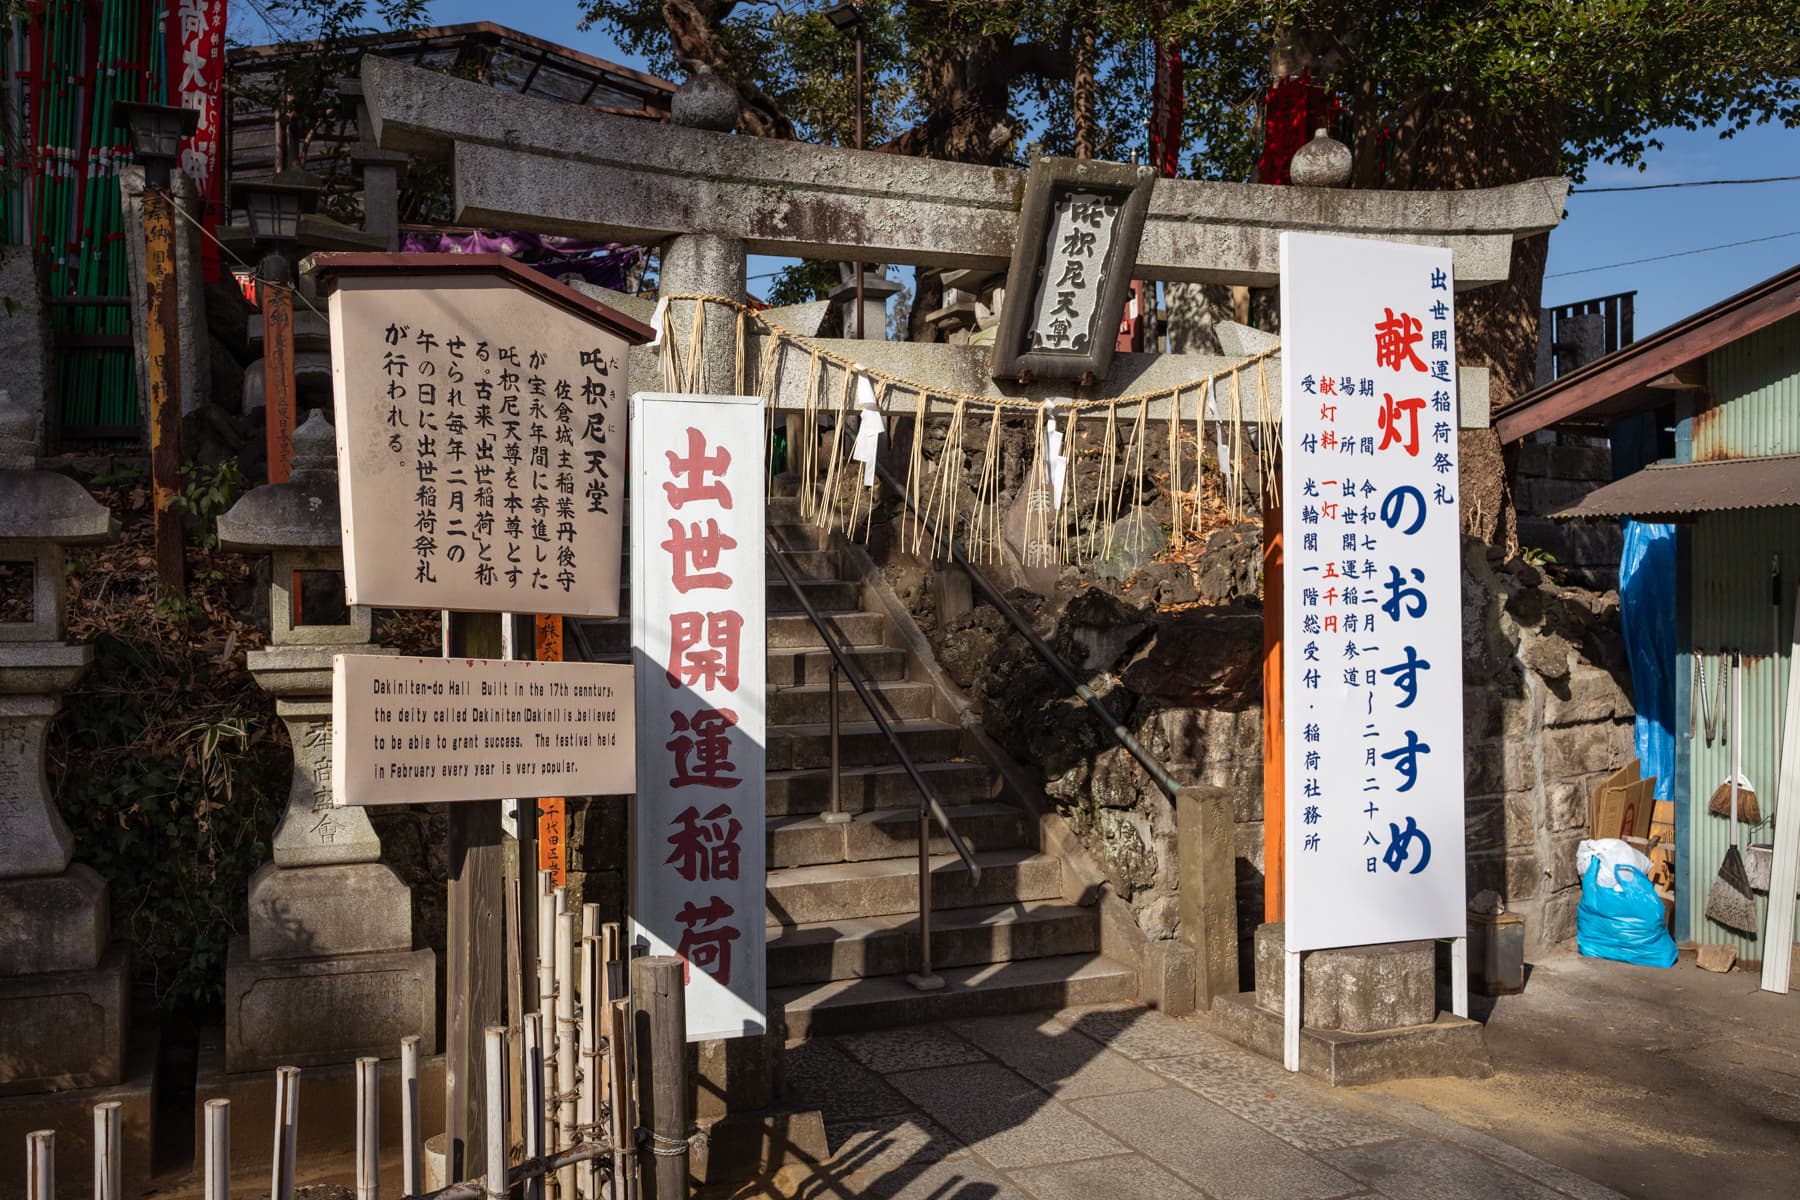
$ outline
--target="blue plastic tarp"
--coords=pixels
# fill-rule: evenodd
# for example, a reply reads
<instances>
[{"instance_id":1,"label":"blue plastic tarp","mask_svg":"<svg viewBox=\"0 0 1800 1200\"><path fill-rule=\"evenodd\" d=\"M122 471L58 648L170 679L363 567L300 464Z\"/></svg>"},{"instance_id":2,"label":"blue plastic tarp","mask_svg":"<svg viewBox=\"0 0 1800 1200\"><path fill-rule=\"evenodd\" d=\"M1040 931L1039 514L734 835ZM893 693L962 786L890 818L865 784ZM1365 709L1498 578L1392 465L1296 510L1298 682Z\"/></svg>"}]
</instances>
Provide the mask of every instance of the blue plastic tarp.
<instances>
[{"instance_id":1,"label":"blue plastic tarp","mask_svg":"<svg viewBox=\"0 0 1800 1200\"><path fill-rule=\"evenodd\" d=\"M1675 769L1676 553L1675 527L1671 524L1641 522L1624 520L1624 541L1619 574L1621 625L1632 676L1636 714L1635 749L1641 761L1641 774L1656 777L1655 799L1672 800Z\"/></svg>"}]
</instances>

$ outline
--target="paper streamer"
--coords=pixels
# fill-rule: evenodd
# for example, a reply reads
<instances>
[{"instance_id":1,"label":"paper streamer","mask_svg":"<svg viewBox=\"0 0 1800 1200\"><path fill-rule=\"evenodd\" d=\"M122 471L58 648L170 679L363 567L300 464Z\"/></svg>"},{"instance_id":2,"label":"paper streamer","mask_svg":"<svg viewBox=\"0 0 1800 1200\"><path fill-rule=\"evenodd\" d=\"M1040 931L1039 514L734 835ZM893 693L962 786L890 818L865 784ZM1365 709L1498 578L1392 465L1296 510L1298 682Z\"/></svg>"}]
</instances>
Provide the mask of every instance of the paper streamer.
<instances>
[{"instance_id":1,"label":"paper streamer","mask_svg":"<svg viewBox=\"0 0 1800 1200\"><path fill-rule=\"evenodd\" d=\"M859 424L851 454L852 460L863 463L863 484L871 487L874 483L879 438L885 430L885 424L877 404L871 381L858 364L851 367L856 376L856 401L859 417Z\"/></svg>"},{"instance_id":2,"label":"paper streamer","mask_svg":"<svg viewBox=\"0 0 1800 1200\"><path fill-rule=\"evenodd\" d=\"M1043 454L1051 494L1053 511L1060 512L1063 503L1064 489L1068 465L1068 456L1063 453L1064 436L1055 419L1056 401L1046 401L1045 444Z\"/></svg>"},{"instance_id":3,"label":"paper streamer","mask_svg":"<svg viewBox=\"0 0 1800 1200\"><path fill-rule=\"evenodd\" d=\"M645 344L650 347L661 347L664 333L664 322L668 306L668 298L659 298L649 321L649 324L655 336Z\"/></svg>"}]
</instances>

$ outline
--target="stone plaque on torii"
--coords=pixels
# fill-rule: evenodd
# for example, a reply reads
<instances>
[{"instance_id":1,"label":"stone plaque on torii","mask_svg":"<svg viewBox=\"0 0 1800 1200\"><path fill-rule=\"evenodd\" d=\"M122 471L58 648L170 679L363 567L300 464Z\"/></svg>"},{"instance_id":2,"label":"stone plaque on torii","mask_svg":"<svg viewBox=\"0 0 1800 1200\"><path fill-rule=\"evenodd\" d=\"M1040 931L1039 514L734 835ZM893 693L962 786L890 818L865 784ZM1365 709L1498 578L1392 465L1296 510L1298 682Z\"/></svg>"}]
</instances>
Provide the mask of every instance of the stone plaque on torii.
<instances>
[{"instance_id":1,"label":"stone plaque on torii","mask_svg":"<svg viewBox=\"0 0 1800 1200\"><path fill-rule=\"evenodd\" d=\"M929 380L930 394L956 394L975 404L1035 402L1069 402L1071 383L995 379L989 347L816 338L821 304L770 310L757 322L703 319L709 299L743 306L747 253L1003 272L1020 236L1024 172L734 135L677 93L671 126L646 124L552 101L497 95L489 87L367 56L360 72L376 138L383 149L451 161L455 219L461 223L641 244L664 243L660 285L667 329L688 363L684 391L727 394L743 391L752 364L773 368L773 377L754 380L772 407L800 412L813 405L814 380L767 354L772 340L804 337L808 350L894 381ZM1130 275L1137 279L1269 287L1280 281L1280 235L1296 231L1448 248L1456 290L1467 291L1507 280L1515 240L1552 230L1562 219L1567 180L1545 178L1497 188L1451 192L1354 191L1165 179L1154 181ZM1254 353L1271 379L1280 379L1277 339L1239 327L1225 347L1239 355L1117 354L1103 377L1081 381L1084 403L1131 397L1145 419L1272 422L1267 402L1253 415L1199 384L1232 371ZM1267 886L1272 897L1282 895L1279 605L1273 634L1265 633ZM1458 427L1489 427L1487 370L1457 366ZM915 386L886 392L886 413L914 413L931 401ZM671 360L661 348L634 349L637 378L654 378ZM1281 549L1264 545L1269 594L1280 596ZM609 293L603 299L639 319L650 316L649 303ZM1278 506L1270 504L1263 516L1279 532Z\"/></svg>"}]
</instances>

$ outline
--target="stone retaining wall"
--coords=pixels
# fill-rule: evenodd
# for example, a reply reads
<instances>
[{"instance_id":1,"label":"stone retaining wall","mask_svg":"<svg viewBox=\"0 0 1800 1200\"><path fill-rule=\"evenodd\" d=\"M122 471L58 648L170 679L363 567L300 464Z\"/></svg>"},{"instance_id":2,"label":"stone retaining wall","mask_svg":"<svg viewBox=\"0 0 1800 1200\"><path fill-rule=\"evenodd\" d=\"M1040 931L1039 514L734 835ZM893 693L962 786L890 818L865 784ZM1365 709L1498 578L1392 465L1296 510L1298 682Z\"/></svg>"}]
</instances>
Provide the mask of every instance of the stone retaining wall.
<instances>
[{"instance_id":1,"label":"stone retaining wall","mask_svg":"<svg viewBox=\"0 0 1800 1200\"><path fill-rule=\"evenodd\" d=\"M1579 884L1574 865L1575 845L1584 835L1591 786L1631 757L1632 713L1614 595L1555 585L1523 561L1501 564L1485 544L1468 541L1464 566L1466 812L1469 894L1492 888L1527 919L1529 953L1537 954L1573 934ZM1170 612L1134 599L1156 597L1166 580L1152 587L1093 586L1070 578L1052 599L1014 591L1016 602L1177 781L1225 787L1235 794L1241 977L1249 979L1251 938L1263 915L1261 612L1250 606L1191 606ZM1179 935L1176 826L1173 806L991 607L944 617L919 575L930 569L891 549L885 556L889 578L912 604L947 673L977 701L986 730L1019 761L1039 769L1048 794L1152 941Z\"/></svg>"}]
</instances>

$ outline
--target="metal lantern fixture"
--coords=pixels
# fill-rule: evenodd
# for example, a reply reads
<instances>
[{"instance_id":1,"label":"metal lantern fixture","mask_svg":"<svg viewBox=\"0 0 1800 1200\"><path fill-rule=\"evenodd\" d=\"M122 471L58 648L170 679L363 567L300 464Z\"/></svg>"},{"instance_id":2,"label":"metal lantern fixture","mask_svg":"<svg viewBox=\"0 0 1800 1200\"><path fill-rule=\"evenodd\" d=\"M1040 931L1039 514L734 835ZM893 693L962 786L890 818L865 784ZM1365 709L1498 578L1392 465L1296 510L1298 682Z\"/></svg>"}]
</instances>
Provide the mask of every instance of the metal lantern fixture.
<instances>
[{"instance_id":1,"label":"metal lantern fixture","mask_svg":"<svg viewBox=\"0 0 1800 1200\"><path fill-rule=\"evenodd\" d=\"M179 159L181 139L193 135L198 125L198 111L184 107L135 102L116 101L112 110L112 123L126 127L129 132L134 158L144 167L146 186L164 190L169 187L172 167Z\"/></svg>"},{"instance_id":2,"label":"metal lantern fixture","mask_svg":"<svg viewBox=\"0 0 1800 1200\"><path fill-rule=\"evenodd\" d=\"M852 3L841 3L827 10L823 14L832 25L841 31L851 29L861 24L864 19L860 4Z\"/></svg>"},{"instance_id":3,"label":"metal lantern fixture","mask_svg":"<svg viewBox=\"0 0 1800 1200\"><path fill-rule=\"evenodd\" d=\"M233 203L246 209L252 234L257 241L279 245L290 244L297 240L301 215L314 211L322 186L318 179L297 167L291 167L270 178L239 181L233 185Z\"/></svg>"}]
</instances>

